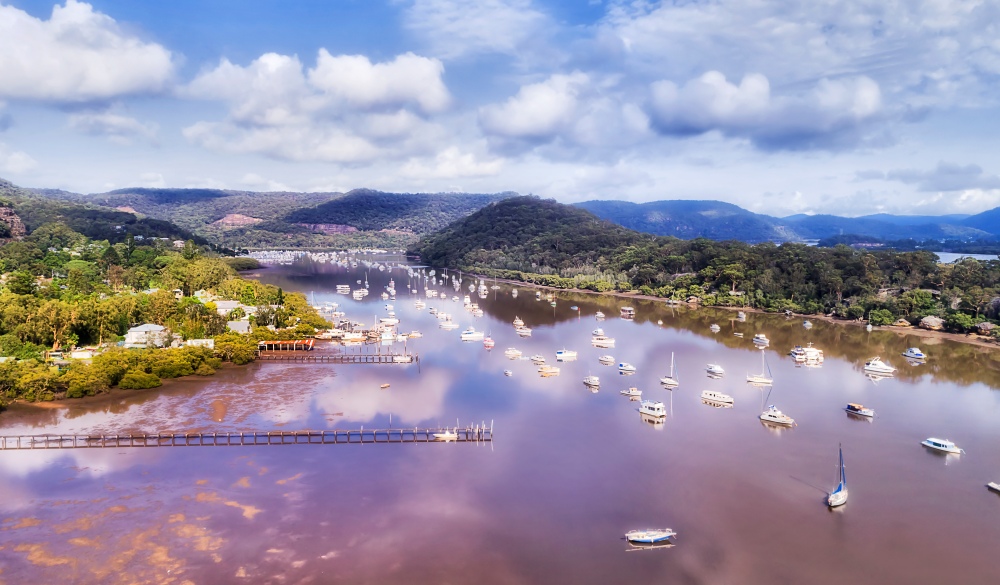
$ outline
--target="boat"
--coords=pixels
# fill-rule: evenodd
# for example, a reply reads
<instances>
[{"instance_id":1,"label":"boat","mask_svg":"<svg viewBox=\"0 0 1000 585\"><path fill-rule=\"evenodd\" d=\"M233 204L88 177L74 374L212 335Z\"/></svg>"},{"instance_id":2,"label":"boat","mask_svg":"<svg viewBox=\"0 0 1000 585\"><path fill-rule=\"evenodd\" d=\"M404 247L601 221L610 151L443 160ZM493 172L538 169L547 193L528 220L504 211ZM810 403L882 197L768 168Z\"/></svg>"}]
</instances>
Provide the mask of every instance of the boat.
<instances>
[{"instance_id":1,"label":"boat","mask_svg":"<svg viewBox=\"0 0 1000 585\"><path fill-rule=\"evenodd\" d=\"M536 365L544 364L546 360L543 356L537 354L530 357L530 360Z\"/></svg>"},{"instance_id":2,"label":"boat","mask_svg":"<svg viewBox=\"0 0 1000 585\"><path fill-rule=\"evenodd\" d=\"M541 292L537 291L536 292L536 296L535 294L536 301L541 300Z\"/></svg>"},{"instance_id":3,"label":"boat","mask_svg":"<svg viewBox=\"0 0 1000 585\"><path fill-rule=\"evenodd\" d=\"M421 310L426 307L426 303L419 299L415 301L414 306L416 309Z\"/></svg>"},{"instance_id":4,"label":"boat","mask_svg":"<svg viewBox=\"0 0 1000 585\"><path fill-rule=\"evenodd\" d=\"M621 318L629 320L634 319L635 315L635 310L631 307L622 307L620 310L620 314Z\"/></svg>"},{"instance_id":5,"label":"boat","mask_svg":"<svg viewBox=\"0 0 1000 585\"><path fill-rule=\"evenodd\" d=\"M599 311L598 310L595 314L595 318L601 320L601 319L605 319L605 315L603 312Z\"/></svg>"},{"instance_id":6,"label":"boat","mask_svg":"<svg viewBox=\"0 0 1000 585\"><path fill-rule=\"evenodd\" d=\"M769 340L764 333L759 333L754 335L752 342L757 345L764 346L769 345Z\"/></svg>"},{"instance_id":7,"label":"boat","mask_svg":"<svg viewBox=\"0 0 1000 585\"><path fill-rule=\"evenodd\" d=\"M743 311L738 311L737 315L737 319L742 322L746 320L746 313Z\"/></svg>"},{"instance_id":8,"label":"boat","mask_svg":"<svg viewBox=\"0 0 1000 585\"><path fill-rule=\"evenodd\" d=\"M715 376L724 376L725 372L721 365L715 364L707 364L706 368L706 372L710 375Z\"/></svg>"},{"instance_id":9,"label":"boat","mask_svg":"<svg viewBox=\"0 0 1000 585\"><path fill-rule=\"evenodd\" d=\"M575 305L574 305L569 308L574 311L579 311L579 307Z\"/></svg>"},{"instance_id":10,"label":"boat","mask_svg":"<svg viewBox=\"0 0 1000 585\"><path fill-rule=\"evenodd\" d=\"M555 307L557 306L557 302L555 300L551 300L553 301L550 301L550 306Z\"/></svg>"},{"instance_id":11,"label":"boat","mask_svg":"<svg viewBox=\"0 0 1000 585\"><path fill-rule=\"evenodd\" d=\"M598 376L588 375L583 380L583 384L588 387L599 387L600 383Z\"/></svg>"},{"instance_id":12,"label":"boat","mask_svg":"<svg viewBox=\"0 0 1000 585\"><path fill-rule=\"evenodd\" d=\"M734 332L733 335L738 338L743 338L744 336L745 335L741 332Z\"/></svg>"},{"instance_id":13,"label":"boat","mask_svg":"<svg viewBox=\"0 0 1000 585\"><path fill-rule=\"evenodd\" d=\"M648 416L660 418L666 418L666 410L664 404L658 401L653 401L643 400L640 404L639 412Z\"/></svg>"},{"instance_id":14,"label":"boat","mask_svg":"<svg viewBox=\"0 0 1000 585\"><path fill-rule=\"evenodd\" d=\"M507 348L504 353L505 357L512 359L516 359L523 355L521 351L515 348Z\"/></svg>"},{"instance_id":15,"label":"boat","mask_svg":"<svg viewBox=\"0 0 1000 585\"><path fill-rule=\"evenodd\" d=\"M560 368L555 366L546 365L542 365L538 368L537 372L544 377L558 375L560 374Z\"/></svg>"},{"instance_id":16,"label":"boat","mask_svg":"<svg viewBox=\"0 0 1000 585\"><path fill-rule=\"evenodd\" d=\"M964 453L964 450L957 447L952 441L931 437L921 442L922 445L929 448L951 454L959 454Z\"/></svg>"},{"instance_id":17,"label":"boat","mask_svg":"<svg viewBox=\"0 0 1000 585\"><path fill-rule=\"evenodd\" d=\"M701 398L704 400L725 404L733 404L734 400L732 396L719 392L708 390L706 390L701 393Z\"/></svg>"},{"instance_id":18,"label":"boat","mask_svg":"<svg viewBox=\"0 0 1000 585\"><path fill-rule=\"evenodd\" d=\"M810 362L816 364L821 363L824 359L823 351L813 347L812 343L808 343L806 347L796 346L791 350L789 355L798 363Z\"/></svg>"},{"instance_id":19,"label":"boat","mask_svg":"<svg viewBox=\"0 0 1000 585\"><path fill-rule=\"evenodd\" d=\"M634 365L624 362L618 364L618 368L619 372L626 373L633 373L637 370Z\"/></svg>"},{"instance_id":20,"label":"boat","mask_svg":"<svg viewBox=\"0 0 1000 585\"><path fill-rule=\"evenodd\" d=\"M512 297L515 298L518 296L518 289L514 288L511 292Z\"/></svg>"},{"instance_id":21,"label":"boat","mask_svg":"<svg viewBox=\"0 0 1000 585\"><path fill-rule=\"evenodd\" d=\"M892 375L896 372L896 368L882 362L880 358L876 356L867 361L864 366L864 370L867 372L885 375Z\"/></svg>"},{"instance_id":22,"label":"boat","mask_svg":"<svg viewBox=\"0 0 1000 585\"><path fill-rule=\"evenodd\" d=\"M616 362L614 356L608 355L603 355L598 358L600 363L604 365L612 365Z\"/></svg>"},{"instance_id":23,"label":"boat","mask_svg":"<svg viewBox=\"0 0 1000 585\"><path fill-rule=\"evenodd\" d=\"M524 326L524 322L517 315L513 321L513 325L515 328L519 328Z\"/></svg>"},{"instance_id":24,"label":"boat","mask_svg":"<svg viewBox=\"0 0 1000 585\"><path fill-rule=\"evenodd\" d=\"M771 385L773 382L773 378L770 374L769 368L766 363L765 353L762 348L761 352L762 358L762 372L759 374L748 374L746 379L748 383L756 385Z\"/></svg>"},{"instance_id":25,"label":"boat","mask_svg":"<svg viewBox=\"0 0 1000 585\"><path fill-rule=\"evenodd\" d=\"M864 407L862 404L852 403L848 403L844 410L850 414L872 418L875 416L875 412L873 409Z\"/></svg>"},{"instance_id":26,"label":"boat","mask_svg":"<svg viewBox=\"0 0 1000 585\"><path fill-rule=\"evenodd\" d=\"M642 392L635 387L630 387L620 391L621 395L633 397L637 397L642 395Z\"/></svg>"},{"instance_id":27,"label":"boat","mask_svg":"<svg viewBox=\"0 0 1000 585\"><path fill-rule=\"evenodd\" d=\"M450 429L445 429L444 431L440 432L433 433L434 439L438 441L453 441L457 440L458 436L457 432Z\"/></svg>"},{"instance_id":28,"label":"boat","mask_svg":"<svg viewBox=\"0 0 1000 585\"><path fill-rule=\"evenodd\" d=\"M488 337L485 337L483 342L486 349L490 349L494 347L495 345L495 341L491 338L493 337L486 336Z\"/></svg>"},{"instance_id":29,"label":"boat","mask_svg":"<svg viewBox=\"0 0 1000 585\"><path fill-rule=\"evenodd\" d=\"M514 374L513 373L511 370L504 370L504 372L503 372L505 376L510 377Z\"/></svg>"},{"instance_id":30,"label":"boat","mask_svg":"<svg viewBox=\"0 0 1000 585\"><path fill-rule=\"evenodd\" d=\"M902 356L909 359L918 360L922 360L926 359L926 355L917 347L911 347L902 353Z\"/></svg>"},{"instance_id":31,"label":"boat","mask_svg":"<svg viewBox=\"0 0 1000 585\"><path fill-rule=\"evenodd\" d=\"M602 328L598 328L592 331L592 336L596 337L601 336L601 337L605 336L605 332Z\"/></svg>"},{"instance_id":32,"label":"boat","mask_svg":"<svg viewBox=\"0 0 1000 585\"><path fill-rule=\"evenodd\" d=\"M795 424L793 419L779 410L773 405L769 405L767 410L762 413L759 417L761 421L784 426L792 426Z\"/></svg>"},{"instance_id":33,"label":"boat","mask_svg":"<svg viewBox=\"0 0 1000 585\"><path fill-rule=\"evenodd\" d=\"M613 348L615 345L615 339L610 337L605 336L593 336L591 342L594 347L603 348Z\"/></svg>"},{"instance_id":34,"label":"boat","mask_svg":"<svg viewBox=\"0 0 1000 585\"><path fill-rule=\"evenodd\" d=\"M812 327L813 325L812 324L809 320L805 320L804 322L803 320L803 327L807 329L813 328Z\"/></svg>"},{"instance_id":35,"label":"boat","mask_svg":"<svg viewBox=\"0 0 1000 585\"><path fill-rule=\"evenodd\" d=\"M839 449L839 457L840 461L839 468L839 482L832 492L827 496L827 505L832 508L846 504L848 497L848 490L846 482L846 476L842 448Z\"/></svg>"},{"instance_id":36,"label":"boat","mask_svg":"<svg viewBox=\"0 0 1000 585\"><path fill-rule=\"evenodd\" d=\"M668 388L672 388L678 386L679 382L675 374L674 370L675 366L674 358L674 354L672 351L671 356L671 364L670 371L669 375L664 377L660 378L660 383Z\"/></svg>"},{"instance_id":37,"label":"boat","mask_svg":"<svg viewBox=\"0 0 1000 585\"><path fill-rule=\"evenodd\" d=\"M386 389L390 387L390 384L388 383L384 383L380 385L381 390L382 389Z\"/></svg>"},{"instance_id":38,"label":"boat","mask_svg":"<svg viewBox=\"0 0 1000 585\"><path fill-rule=\"evenodd\" d=\"M439 328L447 330L453 330L461 327L453 321L447 320L439 324Z\"/></svg>"},{"instance_id":39,"label":"boat","mask_svg":"<svg viewBox=\"0 0 1000 585\"><path fill-rule=\"evenodd\" d=\"M625 538L629 543L642 544L662 544L667 542L672 538L676 537L676 533L671 529L665 528L663 529L652 529L632 530L625 533Z\"/></svg>"},{"instance_id":40,"label":"boat","mask_svg":"<svg viewBox=\"0 0 1000 585\"><path fill-rule=\"evenodd\" d=\"M576 351L563 349L556 352L556 357L557 361L571 361L577 359L578 355Z\"/></svg>"},{"instance_id":41,"label":"boat","mask_svg":"<svg viewBox=\"0 0 1000 585\"><path fill-rule=\"evenodd\" d=\"M526 337L531 336L532 332L530 328L522 326L523 327L518 327L514 330L518 335L522 337Z\"/></svg>"},{"instance_id":42,"label":"boat","mask_svg":"<svg viewBox=\"0 0 1000 585\"><path fill-rule=\"evenodd\" d=\"M422 333L420 331L414 330L415 331L411 331L408 335L409 338L420 338L422 337Z\"/></svg>"},{"instance_id":43,"label":"boat","mask_svg":"<svg viewBox=\"0 0 1000 585\"><path fill-rule=\"evenodd\" d=\"M994 482L987 482L986 487L990 490L999 494L1000 494L1000 483Z\"/></svg>"},{"instance_id":44,"label":"boat","mask_svg":"<svg viewBox=\"0 0 1000 585\"><path fill-rule=\"evenodd\" d=\"M718 333L721 329L721 327L717 324L714 323L710 325L709 329L714 333Z\"/></svg>"}]
</instances>

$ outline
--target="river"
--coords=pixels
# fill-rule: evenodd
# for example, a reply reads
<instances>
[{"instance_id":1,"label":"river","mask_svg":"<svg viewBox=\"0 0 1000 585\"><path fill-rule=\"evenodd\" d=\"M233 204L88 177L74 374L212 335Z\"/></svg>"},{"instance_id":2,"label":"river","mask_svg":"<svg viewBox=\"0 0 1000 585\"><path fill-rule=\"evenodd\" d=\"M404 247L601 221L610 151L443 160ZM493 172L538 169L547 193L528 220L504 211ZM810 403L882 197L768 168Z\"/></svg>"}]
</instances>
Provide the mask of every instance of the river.
<instances>
[{"instance_id":1,"label":"river","mask_svg":"<svg viewBox=\"0 0 1000 585\"><path fill-rule=\"evenodd\" d=\"M393 277L401 294L394 303L402 331L419 330L425 335L406 344L421 357L416 365L257 364L170 383L162 389L50 410L20 405L0 415L0 434L346 429L495 423L494 443L125 448L0 452L0 583L583 583L935 583L992 584L1000 580L1000 499L983 485L1000 479L1000 350L817 321L807 330L800 319L750 313L743 323L731 311L678 308L639 300L634 322L618 318L624 298L560 293L554 308L523 286L515 299L508 284L478 301L487 314L475 319L457 302L426 298L426 305L450 312L463 329L442 331L428 309L416 310L405 270L367 271L304 261L259 271L260 280L309 294L317 304L337 301L350 317L369 323L387 312L378 294ZM560 376L541 379L530 362L505 359L508 346L555 361L557 349L578 350L579 360L560 364ZM678 532L675 547L632 550L622 538L625 530L667 526ZM663 424L649 424L619 391L630 385L667 404L669 414ZM758 331L772 339L765 355L776 382L770 393L745 384L745 374L761 371L761 354L749 340ZM843 446L850 492L848 505L831 512L823 499L836 482L838 444ZM822 367L798 367L787 352L809 342L826 351ZM773 404L797 420L794 429L776 429L757 420L763 404ZM862 374L863 361L877 354L900 370L895 377L874 381ZM361 302L334 292L334 286L368 277L372 294ZM954 440L967 454L943 457L919 444L932 436ZM699 400L702 389L733 395L733 409L713 408ZM596 359L606 352L637 367L636 375L622 376ZM469 324L491 333L497 347L458 340ZM847 402L862 402L879 413L874 420L855 420L842 410ZM671 352L676 354L680 387L668 392L656 382L669 371ZM615 349L591 348L589 335L598 326L617 341ZM912 345L928 354L927 364L912 366L899 354ZM517 315L535 330L522 340L510 325ZM708 379L703 368L711 361L726 368L724 379ZM601 376L600 392L592 393L581 382L588 373Z\"/></svg>"}]
</instances>

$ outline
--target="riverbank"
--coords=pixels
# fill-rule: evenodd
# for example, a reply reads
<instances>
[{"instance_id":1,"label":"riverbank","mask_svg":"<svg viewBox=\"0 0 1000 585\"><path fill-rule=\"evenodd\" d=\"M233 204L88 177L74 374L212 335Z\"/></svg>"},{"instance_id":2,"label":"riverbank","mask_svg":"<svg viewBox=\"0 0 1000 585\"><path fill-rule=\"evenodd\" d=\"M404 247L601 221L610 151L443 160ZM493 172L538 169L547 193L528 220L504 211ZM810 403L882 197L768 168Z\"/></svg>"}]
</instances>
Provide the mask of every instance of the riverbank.
<instances>
[{"instance_id":1,"label":"riverbank","mask_svg":"<svg viewBox=\"0 0 1000 585\"><path fill-rule=\"evenodd\" d=\"M473 277L522 287L555 292L565 292L657 302L670 306L681 306L693 309L706 308L769 315L781 315L778 313L753 308L707 305L677 301L669 304L665 298L635 293L614 291L602 292L576 288L560 288L507 279L495 278L477 274L467 273ZM967 334L953 333L923 329L918 327L878 326L872 330L890 331L902 335L912 335L925 338L945 340L988 348L996 349L1000 348L1000 342L994 338L971 333ZM825 315L794 314L795 317L826 322L841 325L863 327L868 323L864 321L842 319Z\"/></svg>"}]
</instances>

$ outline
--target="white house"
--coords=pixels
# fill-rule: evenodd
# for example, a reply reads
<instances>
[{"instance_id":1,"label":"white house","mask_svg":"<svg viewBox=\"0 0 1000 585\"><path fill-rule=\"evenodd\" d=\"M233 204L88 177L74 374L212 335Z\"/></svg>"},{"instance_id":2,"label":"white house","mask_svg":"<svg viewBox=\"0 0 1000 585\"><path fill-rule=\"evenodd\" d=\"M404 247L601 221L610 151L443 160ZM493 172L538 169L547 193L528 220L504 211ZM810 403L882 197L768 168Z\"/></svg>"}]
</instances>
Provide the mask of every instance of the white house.
<instances>
[{"instance_id":1,"label":"white house","mask_svg":"<svg viewBox=\"0 0 1000 585\"><path fill-rule=\"evenodd\" d=\"M248 334L251 332L250 323L247 321L239 320L241 321L227 321L227 328L232 331L243 334Z\"/></svg>"},{"instance_id":2,"label":"white house","mask_svg":"<svg viewBox=\"0 0 1000 585\"><path fill-rule=\"evenodd\" d=\"M192 347L206 347L210 349L214 349L215 345L215 340L210 338L204 339L190 339L185 341L185 346Z\"/></svg>"},{"instance_id":3,"label":"white house","mask_svg":"<svg viewBox=\"0 0 1000 585\"><path fill-rule=\"evenodd\" d=\"M124 345L128 348L163 347L169 344L171 336L169 330L162 326L154 324L144 324L127 330Z\"/></svg>"}]
</instances>

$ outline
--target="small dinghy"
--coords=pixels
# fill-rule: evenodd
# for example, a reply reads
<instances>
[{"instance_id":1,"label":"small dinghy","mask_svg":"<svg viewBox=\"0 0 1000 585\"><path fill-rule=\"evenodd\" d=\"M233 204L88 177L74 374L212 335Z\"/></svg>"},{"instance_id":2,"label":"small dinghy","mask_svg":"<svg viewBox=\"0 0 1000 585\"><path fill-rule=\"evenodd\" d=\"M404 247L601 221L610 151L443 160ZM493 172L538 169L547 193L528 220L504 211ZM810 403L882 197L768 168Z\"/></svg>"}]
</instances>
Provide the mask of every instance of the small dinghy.
<instances>
[{"instance_id":1,"label":"small dinghy","mask_svg":"<svg viewBox=\"0 0 1000 585\"><path fill-rule=\"evenodd\" d=\"M656 544L668 542L671 539L676 537L676 532L668 528L662 529L651 529L633 530L625 533L625 538L628 542L638 544Z\"/></svg>"}]
</instances>

